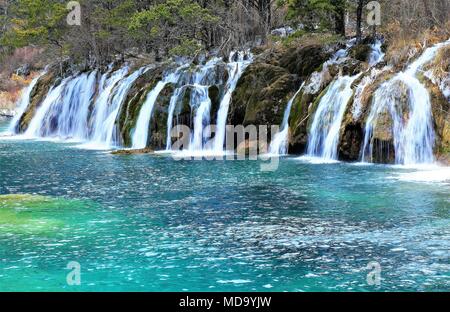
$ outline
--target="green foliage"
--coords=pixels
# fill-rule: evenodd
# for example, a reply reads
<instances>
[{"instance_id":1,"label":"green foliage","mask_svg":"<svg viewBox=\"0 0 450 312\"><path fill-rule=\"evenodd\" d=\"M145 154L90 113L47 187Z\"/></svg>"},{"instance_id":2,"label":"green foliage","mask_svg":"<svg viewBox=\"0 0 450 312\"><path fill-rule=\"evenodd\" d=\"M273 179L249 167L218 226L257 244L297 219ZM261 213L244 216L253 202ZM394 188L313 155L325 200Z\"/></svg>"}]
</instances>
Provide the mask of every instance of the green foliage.
<instances>
[{"instance_id":1,"label":"green foliage","mask_svg":"<svg viewBox=\"0 0 450 312\"><path fill-rule=\"evenodd\" d=\"M332 23L333 21L331 17L340 9L345 8L346 4L346 0L281 0L288 8L287 14L286 18L289 20L303 23L307 30L328 30L332 28Z\"/></svg>"},{"instance_id":2,"label":"green foliage","mask_svg":"<svg viewBox=\"0 0 450 312\"><path fill-rule=\"evenodd\" d=\"M169 55L174 56L194 56L199 52L202 50L202 46L197 40L185 38L185 39L181 41L178 45L169 50Z\"/></svg>"},{"instance_id":3,"label":"green foliage","mask_svg":"<svg viewBox=\"0 0 450 312\"><path fill-rule=\"evenodd\" d=\"M218 17L213 14L209 9L201 7L196 1L188 0L167 0L162 3L150 6L148 9L138 12L133 15L129 24L129 29L133 34L137 38L159 42L164 42L165 48L176 54L184 52L192 53L197 50L198 42L205 41L202 31L206 28L210 28L219 22Z\"/></svg>"},{"instance_id":4,"label":"green foliage","mask_svg":"<svg viewBox=\"0 0 450 312\"><path fill-rule=\"evenodd\" d=\"M44 45L49 43L59 45L59 41L64 33L64 22L67 12L65 6L61 3L50 0L18 0L12 7L15 16L11 21L12 27L0 37L2 45L16 47L20 47L32 44Z\"/></svg>"}]
</instances>

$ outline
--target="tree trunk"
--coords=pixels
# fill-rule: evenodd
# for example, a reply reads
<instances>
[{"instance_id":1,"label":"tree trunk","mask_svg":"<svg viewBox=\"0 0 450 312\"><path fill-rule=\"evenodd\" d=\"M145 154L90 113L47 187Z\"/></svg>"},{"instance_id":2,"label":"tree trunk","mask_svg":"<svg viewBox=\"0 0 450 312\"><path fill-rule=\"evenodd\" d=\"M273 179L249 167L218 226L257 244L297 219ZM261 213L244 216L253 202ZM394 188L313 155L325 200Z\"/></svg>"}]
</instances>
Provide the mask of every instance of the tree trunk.
<instances>
[{"instance_id":1,"label":"tree trunk","mask_svg":"<svg viewBox=\"0 0 450 312\"><path fill-rule=\"evenodd\" d=\"M357 43L360 43L362 39L362 19L364 3L364 0L358 0L357 12L356 13L357 17L356 26L356 33Z\"/></svg>"}]
</instances>

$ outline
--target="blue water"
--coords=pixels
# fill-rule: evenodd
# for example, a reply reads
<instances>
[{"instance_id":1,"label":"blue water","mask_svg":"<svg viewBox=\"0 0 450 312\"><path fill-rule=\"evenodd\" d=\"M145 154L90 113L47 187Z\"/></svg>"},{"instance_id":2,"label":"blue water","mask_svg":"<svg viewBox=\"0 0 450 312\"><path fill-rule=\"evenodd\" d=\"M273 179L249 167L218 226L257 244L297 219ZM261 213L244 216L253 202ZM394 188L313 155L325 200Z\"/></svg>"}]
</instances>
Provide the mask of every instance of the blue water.
<instances>
[{"instance_id":1,"label":"blue water","mask_svg":"<svg viewBox=\"0 0 450 312\"><path fill-rule=\"evenodd\" d=\"M148 155L116 156L103 152L78 149L74 145L49 142L0 140L0 194L30 194L0 198L0 291L329 291L450 291L450 184L407 182L395 178L406 170L383 166L358 166L344 163L321 165L304 163L294 158L283 158L276 172L261 172L259 161L176 161L169 157ZM81 265L81 286L69 286L66 281L67 263L75 261ZM368 285L366 278L369 271L365 266L374 261L381 265L381 285Z\"/></svg>"}]
</instances>

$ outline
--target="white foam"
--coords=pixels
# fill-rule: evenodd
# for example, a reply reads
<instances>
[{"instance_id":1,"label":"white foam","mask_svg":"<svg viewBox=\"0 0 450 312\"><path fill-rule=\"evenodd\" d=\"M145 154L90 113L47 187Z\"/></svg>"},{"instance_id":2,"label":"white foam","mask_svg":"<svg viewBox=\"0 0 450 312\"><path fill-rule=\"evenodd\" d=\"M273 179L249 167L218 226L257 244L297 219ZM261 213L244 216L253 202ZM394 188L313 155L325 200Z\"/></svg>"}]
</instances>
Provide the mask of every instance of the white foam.
<instances>
[{"instance_id":1,"label":"white foam","mask_svg":"<svg viewBox=\"0 0 450 312\"><path fill-rule=\"evenodd\" d=\"M450 167L435 167L434 169L420 170L412 172L399 173L393 178L401 181L412 182L423 182L427 183L436 182L446 182L450 183Z\"/></svg>"}]
</instances>

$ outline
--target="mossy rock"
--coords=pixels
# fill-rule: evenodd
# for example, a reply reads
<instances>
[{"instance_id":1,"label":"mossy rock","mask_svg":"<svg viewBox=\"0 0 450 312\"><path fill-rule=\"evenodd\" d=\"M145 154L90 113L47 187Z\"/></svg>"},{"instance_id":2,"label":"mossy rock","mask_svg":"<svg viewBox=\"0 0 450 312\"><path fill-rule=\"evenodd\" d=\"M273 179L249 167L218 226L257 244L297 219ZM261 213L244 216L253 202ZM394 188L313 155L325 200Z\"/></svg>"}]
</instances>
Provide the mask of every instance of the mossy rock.
<instances>
[{"instance_id":1,"label":"mossy rock","mask_svg":"<svg viewBox=\"0 0 450 312\"><path fill-rule=\"evenodd\" d=\"M170 101L175 89L175 85L168 83L163 89L159 95L156 101L153 112L149 130L150 132L148 145L152 148L157 149L162 149L166 147L167 129L168 109Z\"/></svg>"},{"instance_id":2,"label":"mossy rock","mask_svg":"<svg viewBox=\"0 0 450 312\"><path fill-rule=\"evenodd\" d=\"M40 78L31 92L30 97L30 103L24 113L19 120L17 132L22 133L26 131L37 111L46 97L51 87L57 84L58 82L57 74L53 71L49 71L48 73Z\"/></svg>"},{"instance_id":3,"label":"mossy rock","mask_svg":"<svg viewBox=\"0 0 450 312\"><path fill-rule=\"evenodd\" d=\"M372 50L369 44L358 44L354 46L353 46L350 51L350 56L355 59L362 62L367 62L368 60Z\"/></svg>"},{"instance_id":4,"label":"mossy rock","mask_svg":"<svg viewBox=\"0 0 450 312\"><path fill-rule=\"evenodd\" d=\"M217 119L217 113L220 107L221 101L223 94L222 89L220 85L213 85L209 87L208 91L209 97L211 100L211 109L210 111L211 121L215 122Z\"/></svg>"},{"instance_id":5,"label":"mossy rock","mask_svg":"<svg viewBox=\"0 0 450 312\"><path fill-rule=\"evenodd\" d=\"M447 164L450 160L450 104L449 102L442 93L438 86L432 83L427 79L423 77L422 82L426 87L429 92L430 96L432 115L434 123L436 138L435 153L437 158L442 162Z\"/></svg>"},{"instance_id":6,"label":"mossy rock","mask_svg":"<svg viewBox=\"0 0 450 312\"><path fill-rule=\"evenodd\" d=\"M303 80L307 77L329 59L330 53L325 52L323 46L319 45L304 46L288 48L286 52L281 55L279 62L280 66L287 69L291 74L295 74L300 76Z\"/></svg>"},{"instance_id":7,"label":"mossy rock","mask_svg":"<svg viewBox=\"0 0 450 312\"><path fill-rule=\"evenodd\" d=\"M249 66L239 81L233 96L229 112L229 123L235 125L247 125L251 124L258 125L279 125L282 120L285 108L289 99L294 93L300 84L297 76L291 74L284 68L269 64L258 62Z\"/></svg>"},{"instance_id":8,"label":"mossy rock","mask_svg":"<svg viewBox=\"0 0 450 312\"><path fill-rule=\"evenodd\" d=\"M114 155L126 156L133 155L151 154L155 152L150 148L145 148L143 149L134 149L120 150L112 151L111 154Z\"/></svg>"},{"instance_id":9,"label":"mossy rock","mask_svg":"<svg viewBox=\"0 0 450 312\"><path fill-rule=\"evenodd\" d=\"M131 140L132 132L135 127L140 111L146 99L147 95L163 77L163 70L161 67L157 67L148 71L144 74L137 78L127 95L126 99L119 112L119 117L117 122L123 146L131 146Z\"/></svg>"},{"instance_id":10,"label":"mossy rock","mask_svg":"<svg viewBox=\"0 0 450 312\"><path fill-rule=\"evenodd\" d=\"M187 86L182 88L183 89L181 94L175 107L174 114L174 119L172 124L175 126L178 125L184 125L192 128L193 122L193 116L194 112L191 107L190 103L192 91L192 86Z\"/></svg>"}]
</instances>

